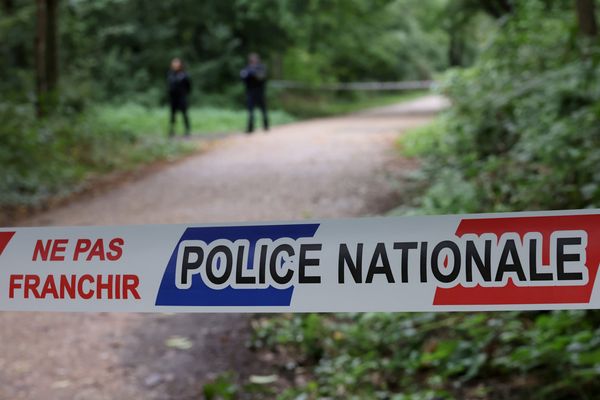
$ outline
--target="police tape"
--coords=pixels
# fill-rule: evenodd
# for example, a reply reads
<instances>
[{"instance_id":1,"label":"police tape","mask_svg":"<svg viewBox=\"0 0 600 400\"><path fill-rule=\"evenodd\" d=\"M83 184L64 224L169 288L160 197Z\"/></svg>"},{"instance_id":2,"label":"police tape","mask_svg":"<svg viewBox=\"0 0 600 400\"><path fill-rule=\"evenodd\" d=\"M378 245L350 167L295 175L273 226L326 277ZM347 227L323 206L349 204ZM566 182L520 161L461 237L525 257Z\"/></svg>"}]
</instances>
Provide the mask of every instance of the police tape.
<instances>
[{"instance_id":1,"label":"police tape","mask_svg":"<svg viewBox=\"0 0 600 400\"><path fill-rule=\"evenodd\" d=\"M71 311L192 312L462 311L497 310L580 309L600 308L600 293L596 290L600 260L600 210L579 210L575 211L419 217L369 218L307 222L205 226L197 225L160 225L109 227L61 227L0 229L0 310Z\"/></svg>"}]
</instances>

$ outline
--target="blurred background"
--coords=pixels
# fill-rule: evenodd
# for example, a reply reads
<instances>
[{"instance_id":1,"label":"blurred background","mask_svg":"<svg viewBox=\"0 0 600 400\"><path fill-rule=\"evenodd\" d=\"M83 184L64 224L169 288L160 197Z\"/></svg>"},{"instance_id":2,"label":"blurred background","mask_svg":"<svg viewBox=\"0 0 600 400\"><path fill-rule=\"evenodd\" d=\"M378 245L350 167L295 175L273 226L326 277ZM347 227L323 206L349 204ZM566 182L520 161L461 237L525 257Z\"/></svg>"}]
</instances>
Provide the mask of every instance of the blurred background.
<instances>
[{"instance_id":1,"label":"blurred background","mask_svg":"<svg viewBox=\"0 0 600 400\"><path fill-rule=\"evenodd\" d=\"M0 176L0 206L35 205L60 192L67 191L91 173L180 154L185 146L164 141L168 129L166 75L172 58L181 57L192 80L191 113L195 134L242 130L244 125L244 94L238 75L250 51L259 53L268 67L270 80L291 81L300 85L292 89L279 88L276 83L269 86L269 100L274 124L310 117L338 114L397 100L399 92L380 92L317 90L320 85L356 81L401 81L430 80L438 73L452 66L471 65L496 28L496 18L502 18L503 8L476 1L457 3L439 0L375 1L166 1L160 2L108 0L90 1L35 1L2 0L0 34L2 40L0 67L2 162L5 168Z\"/></svg>"},{"instance_id":2,"label":"blurred background","mask_svg":"<svg viewBox=\"0 0 600 400\"><path fill-rule=\"evenodd\" d=\"M1 0L0 13L0 224L25 225L227 221L596 208L600 200L600 50L596 0L94 0ZM321 314L238 317L70 315L3 314L0 324L0 398L68 398L347 399L595 399L600 388L600 314L594 311L452 314ZM265 136L241 137L246 121L244 88L238 77L250 51L259 53L268 69L268 103L274 130ZM190 105L193 140L168 139L167 73L172 58L181 57L192 82ZM103 371L74 376L69 366L72 359L34 347L46 329L76 354L88 354ZM171 205L165 198L164 173L199 182ZM98 339L91 354L86 349L100 326L111 339ZM271 185L253 196L246 190L260 180ZM160 366L141 370L126 360ZM237 181L240 188L223 188L222 180ZM195 207L177 208L189 199ZM64 335L65 325L79 335ZM223 327L214 333L206 325ZM143 326L156 327L156 336Z\"/></svg>"}]
</instances>

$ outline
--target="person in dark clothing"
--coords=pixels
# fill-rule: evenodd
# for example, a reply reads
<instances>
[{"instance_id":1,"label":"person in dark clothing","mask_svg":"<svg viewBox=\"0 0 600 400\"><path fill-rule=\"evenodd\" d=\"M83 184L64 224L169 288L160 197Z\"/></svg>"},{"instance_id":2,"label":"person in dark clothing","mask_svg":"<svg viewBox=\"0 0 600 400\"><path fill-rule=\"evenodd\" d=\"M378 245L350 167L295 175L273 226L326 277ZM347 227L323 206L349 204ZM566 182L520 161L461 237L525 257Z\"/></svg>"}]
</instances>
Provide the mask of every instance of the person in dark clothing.
<instances>
[{"instance_id":1,"label":"person in dark clothing","mask_svg":"<svg viewBox=\"0 0 600 400\"><path fill-rule=\"evenodd\" d=\"M246 97L248 113L247 133L253 132L254 128L254 112L255 106L259 108L262 114L263 126L264 130L268 130L269 126L265 95L267 71L265 65L261 63L260 58L256 53L251 53L248 58L248 65L241 71L240 75L245 85L246 91Z\"/></svg>"},{"instance_id":2,"label":"person in dark clothing","mask_svg":"<svg viewBox=\"0 0 600 400\"><path fill-rule=\"evenodd\" d=\"M187 110L188 108L188 96L191 91L191 82L189 76L185 70L182 61L178 58L176 58L171 61L170 69L167 76L168 92L170 103L170 126L169 135L174 137L175 131L175 126L176 114L178 111L182 113L185 127L185 135L190 136L190 123Z\"/></svg>"}]
</instances>

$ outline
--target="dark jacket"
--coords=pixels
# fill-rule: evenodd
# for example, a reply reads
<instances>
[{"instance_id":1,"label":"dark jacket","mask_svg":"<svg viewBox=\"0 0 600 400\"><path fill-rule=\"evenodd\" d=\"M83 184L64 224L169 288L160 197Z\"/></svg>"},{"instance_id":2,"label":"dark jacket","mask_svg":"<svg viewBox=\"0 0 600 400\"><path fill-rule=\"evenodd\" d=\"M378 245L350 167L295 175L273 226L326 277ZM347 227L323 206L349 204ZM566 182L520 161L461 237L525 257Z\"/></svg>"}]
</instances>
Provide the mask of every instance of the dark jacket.
<instances>
[{"instance_id":1,"label":"dark jacket","mask_svg":"<svg viewBox=\"0 0 600 400\"><path fill-rule=\"evenodd\" d=\"M240 72L240 76L244 82L247 92L250 93L264 92L266 81L267 73L265 65L261 63L247 66Z\"/></svg>"},{"instance_id":2,"label":"dark jacket","mask_svg":"<svg viewBox=\"0 0 600 400\"><path fill-rule=\"evenodd\" d=\"M191 91L191 82L188 74L184 71L176 71L170 70L167 77L168 89L169 98L172 105L183 107L187 107L187 97Z\"/></svg>"}]
</instances>

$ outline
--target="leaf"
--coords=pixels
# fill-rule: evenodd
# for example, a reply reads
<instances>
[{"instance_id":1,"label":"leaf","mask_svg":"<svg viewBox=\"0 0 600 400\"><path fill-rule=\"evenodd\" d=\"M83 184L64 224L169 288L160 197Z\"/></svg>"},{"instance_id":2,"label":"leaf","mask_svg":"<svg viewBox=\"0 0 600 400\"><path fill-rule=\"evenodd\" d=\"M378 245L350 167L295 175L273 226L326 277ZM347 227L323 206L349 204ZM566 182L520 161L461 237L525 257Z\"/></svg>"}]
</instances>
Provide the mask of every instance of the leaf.
<instances>
[{"instance_id":1,"label":"leaf","mask_svg":"<svg viewBox=\"0 0 600 400\"><path fill-rule=\"evenodd\" d=\"M279 379L277 375L251 375L249 378L249 382L254 384L263 385L270 384L275 382Z\"/></svg>"},{"instance_id":2,"label":"leaf","mask_svg":"<svg viewBox=\"0 0 600 400\"><path fill-rule=\"evenodd\" d=\"M72 383L68 380L60 380L52 383L52 388L61 389L69 387L71 384Z\"/></svg>"},{"instance_id":3,"label":"leaf","mask_svg":"<svg viewBox=\"0 0 600 400\"><path fill-rule=\"evenodd\" d=\"M188 350L192 348L193 347L193 343L189 338L182 336L170 336L165 342L166 346L168 347L175 348L181 350Z\"/></svg>"}]
</instances>

